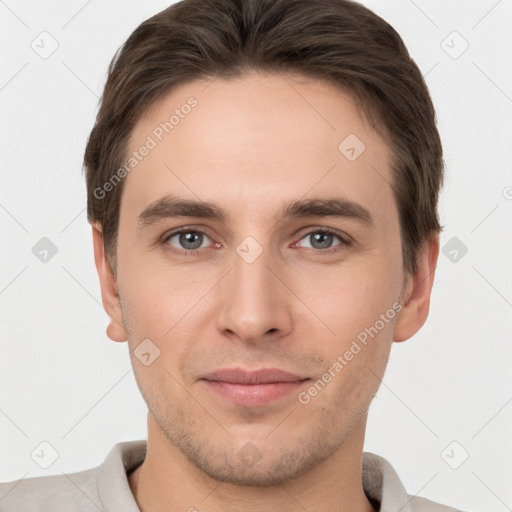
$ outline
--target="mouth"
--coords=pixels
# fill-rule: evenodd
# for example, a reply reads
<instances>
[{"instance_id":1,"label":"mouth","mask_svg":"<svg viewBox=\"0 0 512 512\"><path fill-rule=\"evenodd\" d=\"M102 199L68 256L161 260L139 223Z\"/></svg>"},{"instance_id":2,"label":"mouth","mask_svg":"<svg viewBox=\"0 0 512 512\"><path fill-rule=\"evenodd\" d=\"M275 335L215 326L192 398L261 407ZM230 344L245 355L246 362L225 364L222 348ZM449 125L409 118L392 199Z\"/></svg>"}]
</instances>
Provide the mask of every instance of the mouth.
<instances>
[{"instance_id":1,"label":"mouth","mask_svg":"<svg viewBox=\"0 0 512 512\"><path fill-rule=\"evenodd\" d=\"M236 405L252 406L256 407L266 405L299 390L310 378L301 376L275 368L269 368L252 371L236 368L217 370L204 376L200 380L206 385L207 389Z\"/></svg>"}]
</instances>

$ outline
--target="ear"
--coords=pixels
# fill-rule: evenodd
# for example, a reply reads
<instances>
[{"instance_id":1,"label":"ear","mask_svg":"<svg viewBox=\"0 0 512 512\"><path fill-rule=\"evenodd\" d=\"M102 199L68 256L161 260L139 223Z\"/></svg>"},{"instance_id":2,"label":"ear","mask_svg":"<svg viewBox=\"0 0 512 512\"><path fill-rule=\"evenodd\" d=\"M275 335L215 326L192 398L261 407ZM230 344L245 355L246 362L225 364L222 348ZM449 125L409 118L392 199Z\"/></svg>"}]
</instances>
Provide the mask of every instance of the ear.
<instances>
[{"instance_id":1,"label":"ear","mask_svg":"<svg viewBox=\"0 0 512 512\"><path fill-rule=\"evenodd\" d=\"M111 340L121 342L127 340L127 335L123 323L121 306L116 283L116 279L112 270L104 249L104 244L101 224L93 222L92 228L95 263L97 270L100 282L102 301L105 310L110 318L110 322L106 330L107 335Z\"/></svg>"},{"instance_id":2,"label":"ear","mask_svg":"<svg viewBox=\"0 0 512 512\"><path fill-rule=\"evenodd\" d=\"M430 299L439 252L439 237L436 233L425 243L418 258L417 270L414 274L407 277L402 298L402 308L397 317L395 324L393 340L397 342L405 341L414 335L424 324L428 316L430 303Z\"/></svg>"}]
</instances>

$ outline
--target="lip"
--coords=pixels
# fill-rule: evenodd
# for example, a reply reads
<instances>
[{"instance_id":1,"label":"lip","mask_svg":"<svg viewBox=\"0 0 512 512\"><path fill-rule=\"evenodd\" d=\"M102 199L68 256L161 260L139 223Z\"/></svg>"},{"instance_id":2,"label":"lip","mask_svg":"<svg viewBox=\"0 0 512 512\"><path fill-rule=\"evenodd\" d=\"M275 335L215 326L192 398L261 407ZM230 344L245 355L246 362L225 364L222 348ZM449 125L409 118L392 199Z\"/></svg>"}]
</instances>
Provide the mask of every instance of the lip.
<instances>
[{"instance_id":1,"label":"lip","mask_svg":"<svg viewBox=\"0 0 512 512\"><path fill-rule=\"evenodd\" d=\"M201 381L212 391L236 405L255 406L264 406L297 390L309 379L280 369L270 368L255 370L247 370L235 368L214 371L202 377Z\"/></svg>"},{"instance_id":2,"label":"lip","mask_svg":"<svg viewBox=\"0 0 512 512\"><path fill-rule=\"evenodd\" d=\"M217 381L236 384L264 384L282 382L294 382L307 379L306 378L286 371L275 368L265 368L257 370L246 370L239 368L228 368L218 370L205 375L201 378L210 381Z\"/></svg>"}]
</instances>

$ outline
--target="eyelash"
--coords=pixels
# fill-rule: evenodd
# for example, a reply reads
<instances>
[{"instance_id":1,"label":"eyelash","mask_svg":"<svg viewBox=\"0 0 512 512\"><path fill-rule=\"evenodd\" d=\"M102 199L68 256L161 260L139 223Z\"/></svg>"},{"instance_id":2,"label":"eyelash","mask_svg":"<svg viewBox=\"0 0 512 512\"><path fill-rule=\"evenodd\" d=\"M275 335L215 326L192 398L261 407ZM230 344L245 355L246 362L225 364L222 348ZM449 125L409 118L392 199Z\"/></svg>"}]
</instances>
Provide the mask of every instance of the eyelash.
<instances>
[{"instance_id":1,"label":"eyelash","mask_svg":"<svg viewBox=\"0 0 512 512\"><path fill-rule=\"evenodd\" d=\"M353 245L353 240L347 235L345 235L333 229L325 227L326 228L316 228L304 234L299 241L315 233L330 234L336 237L340 240L340 244L328 249L322 249L306 248L320 254L332 254L340 251ZM210 238L207 233L199 229L184 227L176 230L166 235L162 241L164 249L173 253L187 256L190 255L199 255L200 249L191 250L183 249L176 249L169 245L168 242L171 238L179 234L191 232L205 235L206 237ZM209 248L201 248L205 250Z\"/></svg>"}]
</instances>

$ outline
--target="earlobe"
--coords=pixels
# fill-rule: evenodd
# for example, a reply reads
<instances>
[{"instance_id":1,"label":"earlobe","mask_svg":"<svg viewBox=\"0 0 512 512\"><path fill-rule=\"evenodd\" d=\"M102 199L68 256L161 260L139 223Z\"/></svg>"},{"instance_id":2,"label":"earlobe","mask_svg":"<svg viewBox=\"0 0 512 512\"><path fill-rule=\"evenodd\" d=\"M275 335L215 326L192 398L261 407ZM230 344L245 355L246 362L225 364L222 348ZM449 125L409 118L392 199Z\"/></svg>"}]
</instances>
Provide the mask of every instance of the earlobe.
<instances>
[{"instance_id":1,"label":"earlobe","mask_svg":"<svg viewBox=\"0 0 512 512\"><path fill-rule=\"evenodd\" d=\"M122 319L122 312L115 277L105 252L103 239L102 228L99 223L93 223L92 228L94 252L95 263L99 278L101 290L102 302L105 310L110 318L110 322L106 330L107 335L111 340L121 342L127 340L127 336Z\"/></svg>"},{"instance_id":2,"label":"earlobe","mask_svg":"<svg viewBox=\"0 0 512 512\"><path fill-rule=\"evenodd\" d=\"M398 315L395 324L393 340L397 342L405 341L414 335L424 324L428 316L429 311L431 294L439 251L439 237L436 233L425 244L418 258L418 262L417 269L414 275L409 276L404 290L402 304L402 309Z\"/></svg>"}]
</instances>

